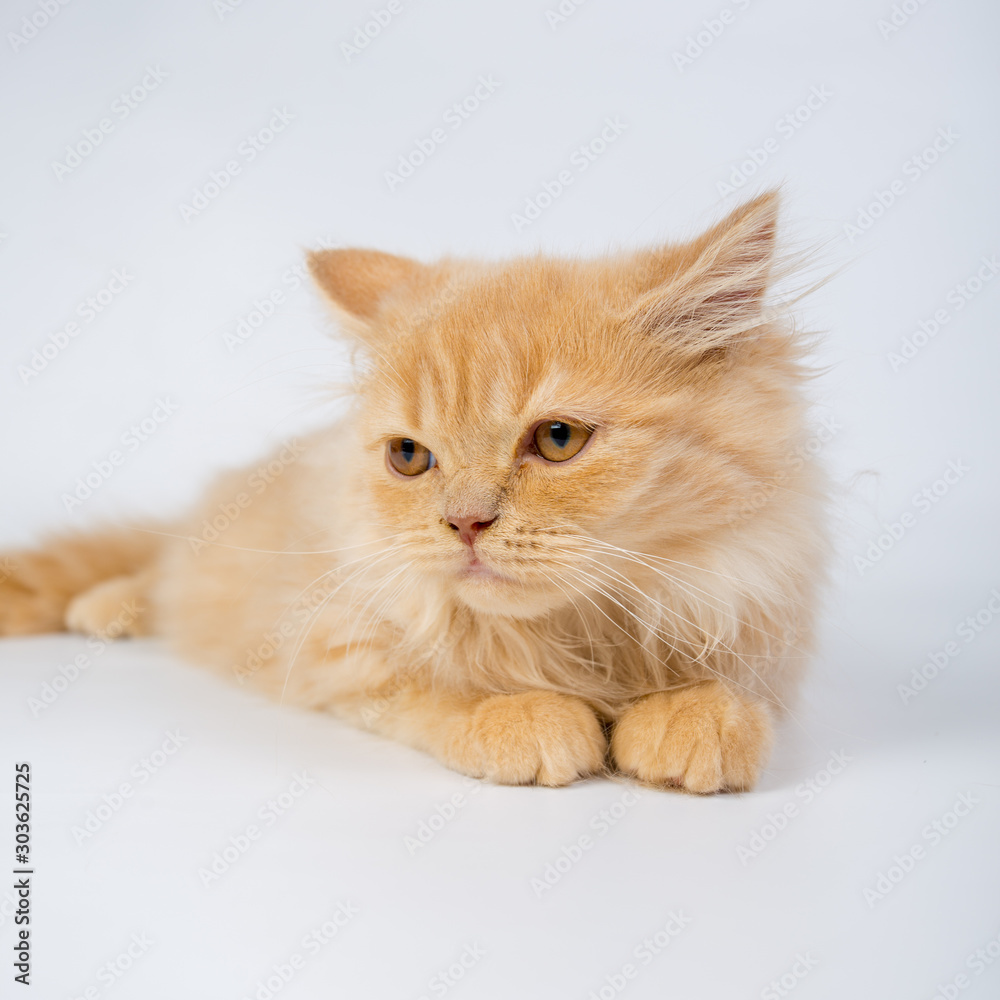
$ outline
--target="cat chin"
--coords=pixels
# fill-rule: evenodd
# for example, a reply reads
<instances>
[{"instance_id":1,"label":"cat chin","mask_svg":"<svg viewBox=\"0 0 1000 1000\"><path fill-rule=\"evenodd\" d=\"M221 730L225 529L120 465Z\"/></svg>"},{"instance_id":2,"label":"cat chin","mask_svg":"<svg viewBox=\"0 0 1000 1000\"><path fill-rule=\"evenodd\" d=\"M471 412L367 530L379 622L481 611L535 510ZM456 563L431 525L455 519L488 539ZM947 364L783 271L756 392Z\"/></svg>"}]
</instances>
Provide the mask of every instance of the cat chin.
<instances>
[{"instance_id":1,"label":"cat chin","mask_svg":"<svg viewBox=\"0 0 1000 1000\"><path fill-rule=\"evenodd\" d=\"M543 617L567 602L564 594L552 594L540 589L526 587L518 581L495 575L465 575L457 587L457 595L460 601L471 610L480 615L527 620Z\"/></svg>"}]
</instances>

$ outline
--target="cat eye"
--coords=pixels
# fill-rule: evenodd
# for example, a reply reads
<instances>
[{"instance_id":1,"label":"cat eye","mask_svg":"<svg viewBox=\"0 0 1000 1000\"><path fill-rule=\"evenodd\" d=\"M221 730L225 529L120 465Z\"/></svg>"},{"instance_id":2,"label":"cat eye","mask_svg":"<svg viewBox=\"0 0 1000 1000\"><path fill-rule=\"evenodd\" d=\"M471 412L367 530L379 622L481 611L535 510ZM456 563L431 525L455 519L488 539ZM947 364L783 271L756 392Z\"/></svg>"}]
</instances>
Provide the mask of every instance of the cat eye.
<instances>
[{"instance_id":1,"label":"cat eye","mask_svg":"<svg viewBox=\"0 0 1000 1000\"><path fill-rule=\"evenodd\" d=\"M436 465L436 460L433 454L424 446L409 438L394 438L389 441L387 447L387 458L389 463L394 470L405 476L413 476L420 475Z\"/></svg>"},{"instance_id":2,"label":"cat eye","mask_svg":"<svg viewBox=\"0 0 1000 1000\"><path fill-rule=\"evenodd\" d=\"M540 456L550 462L563 462L573 457L579 453L592 435L593 431L585 426L564 421L553 420L541 423L534 432L533 441L535 449Z\"/></svg>"}]
</instances>

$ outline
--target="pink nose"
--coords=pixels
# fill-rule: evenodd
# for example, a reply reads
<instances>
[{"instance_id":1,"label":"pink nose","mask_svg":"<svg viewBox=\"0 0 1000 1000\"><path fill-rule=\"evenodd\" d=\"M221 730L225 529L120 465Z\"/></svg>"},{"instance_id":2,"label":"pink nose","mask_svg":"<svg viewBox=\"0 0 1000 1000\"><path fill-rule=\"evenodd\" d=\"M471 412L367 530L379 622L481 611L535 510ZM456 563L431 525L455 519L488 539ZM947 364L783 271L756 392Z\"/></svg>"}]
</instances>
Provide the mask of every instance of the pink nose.
<instances>
[{"instance_id":1,"label":"pink nose","mask_svg":"<svg viewBox=\"0 0 1000 1000\"><path fill-rule=\"evenodd\" d=\"M475 515L463 517L449 517L448 522L450 527L458 532L462 541L473 548L477 535L495 522L495 517L489 520L478 520Z\"/></svg>"}]
</instances>

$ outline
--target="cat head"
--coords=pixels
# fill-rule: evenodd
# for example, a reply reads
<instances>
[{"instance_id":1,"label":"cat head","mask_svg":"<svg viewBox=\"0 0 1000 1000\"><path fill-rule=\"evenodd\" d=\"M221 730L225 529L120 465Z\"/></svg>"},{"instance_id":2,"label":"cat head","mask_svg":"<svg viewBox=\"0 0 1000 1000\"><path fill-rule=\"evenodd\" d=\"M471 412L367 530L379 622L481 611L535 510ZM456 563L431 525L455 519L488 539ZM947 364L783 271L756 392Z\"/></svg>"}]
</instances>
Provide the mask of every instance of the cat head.
<instances>
[{"instance_id":1,"label":"cat head","mask_svg":"<svg viewBox=\"0 0 1000 1000\"><path fill-rule=\"evenodd\" d=\"M359 388L360 462L374 518L385 532L400 533L405 560L467 607L486 614L528 619L609 589L610 556L619 553L616 573L629 573L628 553L663 555L740 528L748 496L779 477L801 426L799 345L765 298L775 270L776 193L751 200L694 241L590 260L528 258L497 264L449 260L429 264L370 250L324 250L310 256L312 274L369 360Z\"/></svg>"}]
</instances>

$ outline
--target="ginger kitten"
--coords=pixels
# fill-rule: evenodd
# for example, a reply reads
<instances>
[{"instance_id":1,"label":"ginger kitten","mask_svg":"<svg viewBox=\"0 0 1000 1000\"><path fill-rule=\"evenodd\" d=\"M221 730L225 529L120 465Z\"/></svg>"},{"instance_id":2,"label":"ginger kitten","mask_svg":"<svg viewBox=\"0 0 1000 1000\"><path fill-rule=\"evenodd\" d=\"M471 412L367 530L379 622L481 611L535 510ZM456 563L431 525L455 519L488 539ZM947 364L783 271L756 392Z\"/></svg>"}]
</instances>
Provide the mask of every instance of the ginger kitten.
<instances>
[{"instance_id":1,"label":"ginger kitten","mask_svg":"<svg viewBox=\"0 0 1000 1000\"><path fill-rule=\"evenodd\" d=\"M0 589L0 635L68 628L99 634L120 631L122 603L136 599L144 612L124 632L163 635L184 655L214 666L287 702L319 708L429 752L454 769L501 783L562 785L611 765L642 780L702 793L751 788L768 754L774 720L793 693L810 639L816 585L824 562L823 479L804 452L803 346L786 316L766 304L775 265L776 193L755 198L692 242L593 260L526 258L499 264L446 260L430 265L370 250L325 250L310 255L311 272L364 356L351 409L338 424L314 435L213 543L201 539L201 524L246 489L247 471L226 476L191 516L162 534L127 529L53 541L44 550L14 554Z\"/></svg>"}]
</instances>

